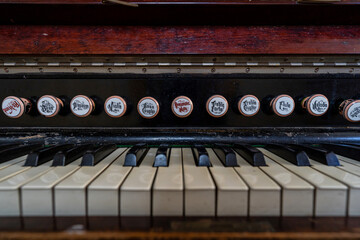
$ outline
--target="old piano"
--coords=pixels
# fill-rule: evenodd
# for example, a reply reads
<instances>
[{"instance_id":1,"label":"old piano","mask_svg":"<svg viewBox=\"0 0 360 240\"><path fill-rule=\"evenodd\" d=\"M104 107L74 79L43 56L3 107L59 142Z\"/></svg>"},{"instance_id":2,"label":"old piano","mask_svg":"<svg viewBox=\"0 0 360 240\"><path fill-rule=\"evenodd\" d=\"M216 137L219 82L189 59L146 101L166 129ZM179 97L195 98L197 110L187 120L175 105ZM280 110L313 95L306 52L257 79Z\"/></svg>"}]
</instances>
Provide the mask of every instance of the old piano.
<instances>
[{"instance_id":1,"label":"old piano","mask_svg":"<svg viewBox=\"0 0 360 240\"><path fill-rule=\"evenodd\" d=\"M2 108L0 118L0 239L31 239L74 238L78 239L159 238L331 238L360 237L360 35L359 1L227 0L222 1L134 0L125 1L111 0L0 0L0 100Z\"/></svg>"}]
</instances>

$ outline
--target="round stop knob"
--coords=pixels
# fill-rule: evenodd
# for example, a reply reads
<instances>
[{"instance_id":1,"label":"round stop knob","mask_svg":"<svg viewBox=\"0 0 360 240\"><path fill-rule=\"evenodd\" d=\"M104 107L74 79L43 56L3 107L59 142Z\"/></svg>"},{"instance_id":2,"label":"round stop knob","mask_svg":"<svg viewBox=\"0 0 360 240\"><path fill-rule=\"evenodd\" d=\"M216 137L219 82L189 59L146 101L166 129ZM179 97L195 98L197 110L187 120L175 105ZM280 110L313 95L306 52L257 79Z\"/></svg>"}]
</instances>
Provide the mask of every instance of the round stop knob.
<instances>
[{"instance_id":1,"label":"round stop knob","mask_svg":"<svg viewBox=\"0 0 360 240\"><path fill-rule=\"evenodd\" d=\"M144 118L149 119L156 117L158 115L160 108L159 104L155 98L151 97L144 97L138 102L137 109L140 116Z\"/></svg>"},{"instance_id":2,"label":"round stop knob","mask_svg":"<svg viewBox=\"0 0 360 240\"><path fill-rule=\"evenodd\" d=\"M2 103L2 110L4 114L8 117L13 118L18 118L27 113L31 110L32 105L30 101L29 100L25 98L21 98L13 96L9 96L5 98Z\"/></svg>"},{"instance_id":3,"label":"round stop knob","mask_svg":"<svg viewBox=\"0 0 360 240\"><path fill-rule=\"evenodd\" d=\"M284 94L277 96L270 101L270 106L273 112L277 115L281 117L286 117L290 115L291 115L295 108L295 103L292 97L288 95Z\"/></svg>"},{"instance_id":4,"label":"round stop knob","mask_svg":"<svg viewBox=\"0 0 360 240\"><path fill-rule=\"evenodd\" d=\"M62 100L54 96L50 95L45 95L41 97L40 97L38 101L37 102L37 106L38 112L42 115L46 117L53 117L57 115L64 106L64 104Z\"/></svg>"},{"instance_id":5,"label":"round stop knob","mask_svg":"<svg viewBox=\"0 0 360 240\"><path fill-rule=\"evenodd\" d=\"M256 96L252 95L245 95L240 98L237 104L238 111L244 116L249 117L256 115L259 112L260 108L260 102Z\"/></svg>"},{"instance_id":6,"label":"round stop knob","mask_svg":"<svg viewBox=\"0 0 360 240\"><path fill-rule=\"evenodd\" d=\"M351 122L359 122L360 120L360 100L357 100L350 99L343 101L339 106L339 113L347 120Z\"/></svg>"},{"instance_id":7,"label":"round stop knob","mask_svg":"<svg viewBox=\"0 0 360 240\"><path fill-rule=\"evenodd\" d=\"M180 118L184 118L189 116L193 110L193 104L190 98L189 98L185 96L179 96L173 100L172 105L171 104L172 111L176 116Z\"/></svg>"},{"instance_id":8,"label":"round stop knob","mask_svg":"<svg viewBox=\"0 0 360 240\"><path fill-rule=\"evenodd\" d=\"M84 95L78 95L74 97L73 98L70 103L70 108L73 114L77 116L78 117L86 117L90 115L95 109L95 104L93 99Z\"/></svg>"},{"instance_id":9,"label":"round stop knob","mask_svg":"<svg viewBox=\"0 0 360 240\"><path fill-rule=\"evenodd\" d=\"M303 109L304 109L310 114L314 116L320 116L324 114L328 111L329 107L329 100L324 95L320 94L315 94L305 98L301 101L301 105Z\"/></svg>"},{"instance_id":10,"label":"round stop knob","mask_svg":"<svg viewBox=\"0 0 360 240\"><path fill-rule=\"evenodd\" d=\"M218 118L223 116L227 113L229 106L228 102L225 97L224 97L220 95L212 95L207 101L206 105L206 109L210 116L215 117L213 118Z\"/></svg>"},{"instance_id":11,"label":"round stop knob","mask_svg":"<svg viewBox=\"0 0 360 240\"><path fill-rule=\"evenodd\" d=\"M107 98L104 105L105 112L106 112L108 116L115 118L117 118L121 117L125 114L127 110L127 106L126 102L122 97L118 96L111 96Z\"/></svg>"}]
</instances>

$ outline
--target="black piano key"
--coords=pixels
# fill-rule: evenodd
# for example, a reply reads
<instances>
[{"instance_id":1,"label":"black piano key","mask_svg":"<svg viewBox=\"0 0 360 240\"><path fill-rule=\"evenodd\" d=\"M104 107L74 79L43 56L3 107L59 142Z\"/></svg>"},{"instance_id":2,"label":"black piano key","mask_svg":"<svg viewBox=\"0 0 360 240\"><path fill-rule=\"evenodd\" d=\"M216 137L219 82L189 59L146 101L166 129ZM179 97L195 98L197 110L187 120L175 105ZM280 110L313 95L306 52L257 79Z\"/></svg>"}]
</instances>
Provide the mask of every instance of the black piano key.
<instances>
[{"instance_id":1,"label":"black piano key","mask_svg":"<svg viewBox=\"0 0 360 240\"><path fill-rule=\"evenodd\" d=\"M76 146L72 148L64 150L61 150L54 155L52 166L65 166L70 163L74 161L84 155L86 151L93 147L92 145L88 144L86 145L84 145Z\"/></svg>"},{"instance_id":2,"label":"black piano key","mask_svg":"<svg viewBox=\"0 0 360 240\"><path fill-rule=\"evenodd\" d=\"M222 162L226 167L231 167L238 166L236 156L232 149L224 145L216 144L213 149L216 154Z\"/></svg>"},{"instance_id":3,"label":"black piano key","mask_svg":"<svg viewBox=\"0 0 360 240\"><path fill-rule=\"evenodd\" d=\"M201 166L210 167L211 165L209 157L207 152L205 148L206 147L200 146L194 146L192 149L194 155L195 161L197 166Z\"/></svg>"},{"instance_id":4,"label":"black piano key","mask_svg":"<svg viewBox=\"0 0 360 240\"><path fill-rule=\"evenodd\" d=\"M266 149L282 158L287 161L298 166L310 166L310 164L309 159L306 153L302 150L295 149L288 146L275 144L269 144L265 146Z\"/></svg>"},{"instance_id":5,"label":"black piano key","mask_svg":"<svg viewBox=\"0 0 360 240\"><path fill-rule=\"evenodd\" d=\"M234 150L240 155L249 163L253 166L266 166L266 165L263 153L256 148L246 144L237 144L234 146Z\"/></svg>"},{"instance_id":6,"label":"black piano key","mask_svg":"<svg viewBox=\"0 0 360 240\"><path fill-rule=\"evenodd\" d=\"M170 149L168 145L164 144L161 144L158 149L156 154L154 163L154 167L164 167L168 166L168 163L170 155Z\"/></svg>"},{"instance_id":7,"label":"black piano key","mask_svg":"<svg viewBox=\"0 0 360 240\"><path fill-rule=\"evenodd\" d=\"M21 145L19 144L4 144L0 145L0 151L2 151L13 148Z\"/></svg>"},{"instance_id":8,"label":"black piano key","mask_svg":"<svg viewBox=\"0 0 360 240\"><path fill-rule=\"evenodd\" d=\"M347 144L321 144L321 147L325 148L336 153L337 154L353 159L360 161L360 146L351 145Z\"/></svg>"},{"instance_id":9,"label":"black piano key","mask_svg":"<svg viewBox=\"0 0 360 240\"><path fill-rule=\"evenodd\" d=\"M291 145L295 148L305 151L309 157L313 160L329 166L340 166L339 160L338 159L334 152L330 151L326 149L321 148L317 148L305 145Z\"/></svg>"},{"instance_id":10,"label":"black piano key","mask_svg":"<svg viewBox=\"0 0 360 240\"><path fill-rule=\"evenodd\" d=\"M81 166L94 166L103 159L111 153L116 149L116 145L114 144L108 144L110 145L105 145L92 148L94 149L88 150L86 151L82 159Z\"/></svg>"},{"instance_id":11,"label":"black piano key","mask_svg":"<svg viewBox=\"0 0 360 240\"><path fill-rule=\"evenodd\" d=\"M72 147L72 145L70 144L66 144L64 145L59 145L41 149L30 153L27 158L25 162L24 166L34 166L32 167L38 166L53 159L54 156L58 151L68 149Z\"/></svg>"},{"instance_id":12,"label":"black piano key","mask_svg":"<svg viewBox=\"0 0 360 240\"><path fill-rule=\"evenodd\" d=\"M127 152L124 163L124 166L138 166L140 162L145 155L148 149L146 144L136 144Z\"/></svg>"},{"instance_id":13,"label":"black piano key","mask_svg":"<svg viewBox=\"0 0 360 240\"><path fill-rule=\"evenodd\" d=\"M44 145L42 144L33 144L29 145L24 145L20 146L16 145L11 148L9 148L0 152L0 163L6 162L6 161L20 157L44 147Z\"/></svg>"}]
</instances>

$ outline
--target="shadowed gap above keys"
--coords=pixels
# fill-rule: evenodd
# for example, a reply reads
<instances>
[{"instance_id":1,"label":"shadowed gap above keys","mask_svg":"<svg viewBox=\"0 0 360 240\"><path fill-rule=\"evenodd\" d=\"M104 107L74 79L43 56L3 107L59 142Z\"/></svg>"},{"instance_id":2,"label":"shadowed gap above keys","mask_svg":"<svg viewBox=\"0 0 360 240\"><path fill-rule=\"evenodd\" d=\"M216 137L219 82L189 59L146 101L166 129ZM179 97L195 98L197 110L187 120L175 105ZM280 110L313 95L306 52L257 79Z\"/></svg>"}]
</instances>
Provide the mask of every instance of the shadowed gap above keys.
<instances>
[{"instance_id":1,"label":"shadowed gap above keys","mask_svg":"<svg viewBox=\"0 0 360 240\"><path fill-rule=\"evenodd\" d=\"M124 166L138 166L146 154L146 153L148 149L146 144L142 143L141 144L137 144L135 145L131 148L130 149L126 155L125 159Z\"/></svg>"},{"instance_id":2,"label":"shadowed gap above keys","mask_svg":"<svg viewBox=\"0 0 360 240\"><path fill-rule=\"evenodd\" d=\"M334 152L337 154L360 161L360 146L351 145L343 144L321 144L322 147Z\"/></svg>"},{"instance_id":3,"label":"shadowed gap above keys","mask_svg":"<svg viewBox=\"0 0 360 240\"><path fill-rule=\"evenodd\" d=\"M85 145L76 146L70 149L67 149L61 150L55 154L53 161L52 166L65 166L70 163L83 156L87 150L90 150L94 146L90 144L87 144Z\"/></svg>"},{"instance_id":4,"label":"shadowed gap above keys","mask_svg":"<svg viewBox=\"0 0 360 240\"><path fill-rule=\"evenodd\" d=\"M240 155L248 162L253 166L266 166L266 165L263 153L261 152L257 149L256 148L246 144L237 144L234 146L234 150Z\"/></svg>"},{"instance_id":5,"label":"shadowed gap above keys","mask_svg":"<svg viewBox=\"0 0 360 240\"><path fill-rule=\"evenodd\" d=\"M197 145L193 147L192 150L196 164L197 166L201 166L210 167L211 165L209 158L209 156L205 148L201 145Z\"/></svg>"},{"instance_id":6,"label":"shadowed gap above keys","mask_svg":"<svg viewBox=\"0 0 360 240\"><path fill-rule=\"evenodd\" d=\"M153 167L167 167L169 163L170 153L171 149L168 144L161 144L158 149L155 158Z\"/></svg>"},{"instance_id":7,"label":"shadowed gap above keys","mask_svg":"<svg viewBox=\"0 0 360 240\"><path fill-rule=\"evenodd\" d=\"M225 145L220 144L216 144L213 149L216 154L222 162L226 167L231 167L238 166L236 156L233 150L229 147Z\"/></svg>"},{"instance_id":8,"label":"shadowed gap above keys","mask_svg":"<svg viewBox=\"0 0 360 240\"><path fill-rule=\"evenodd\" d=\"M89 150L86 151L83 157L81 164L81 166L94 166L103 159L111 153L116 149L116 145L114 144L110 144L108 145L107 145L95 147L93 149Z\"/></svg>"},{"instance_id":9,"label":"shadowed gap above keys","mask_svg":"<svg viewBox=\"0 0 360 240\"><path fill-rule=\"evenodd\" d=\"M289 146L283 145L273 144L269 144L265 146L266 149L275 154L281 157L287 161L298 166L310 166L309 158L308 157L304 150L295 149Z\"/></svg>"},{"instance_id":10,"label":"shadowed gap above keys","mask_svg":"<svg viewBox=\"0 0 360 240\"><path fill-rule=\"evenodd\" d=\"M30 144L32 145L28 145L18 146L16 145L10 148L5 149L0 152L0 163L6 162L6 161L20 157L44 147L44 145L42 144Z\"/></svg>"},{"instance_id":11,"label":"shadowed gap above keys","mask_svg":"<svg viewBox=\"0 0 360 240\"><path fill-rule=\"evenodd\" d=\"M33 167L38 166L53 159L54 156L58 151L63 150L69 149L74 145L68 144L64 144L66 145L59 145L41 149L41 150L36 151L29 154L24 165L25 166L31 166Z\"/></svg>"},{"instance_id":12,"label":"shadowed gap above keys","mask_svg":"<svg viewBox=\"0 0 360 240\"><path fill-rule=\"evenodd\" d=\"M305 151L307 154L311 159L326 165L331 166L340 166L339 160L338 159L334 152L318 147L317 148L305 145L290 145L293 147L297 149Z\"/></svg>"}]
</instances>

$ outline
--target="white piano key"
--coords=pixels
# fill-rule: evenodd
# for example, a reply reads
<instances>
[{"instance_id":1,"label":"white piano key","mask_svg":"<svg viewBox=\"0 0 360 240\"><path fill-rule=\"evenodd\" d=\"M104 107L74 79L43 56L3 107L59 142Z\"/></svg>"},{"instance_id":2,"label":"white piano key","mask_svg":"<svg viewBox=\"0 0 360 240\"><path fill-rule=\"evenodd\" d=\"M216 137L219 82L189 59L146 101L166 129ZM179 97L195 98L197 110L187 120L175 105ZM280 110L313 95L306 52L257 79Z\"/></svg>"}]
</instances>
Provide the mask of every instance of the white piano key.
<instances>
[{"instance_id":1,"label":"white piano key","mask_svg":"<svg viewBox=\"0 0 360 240\"><path fill-rule=\"evenodd\" d=\"M337 167L340 168L346 171L356 175L359 176L360 176L360 166L359 166L355 164L347 162L349 161L344 161L344 160L341 156L337 155L340 163L342 165Z\"/></svg>"},{"instance_id":2,"label":"white piano key","mask_svg":"<svg viewBox=\"0 0 360 240\"><path fill-rule=\"evenodd\" d=\"M15 163L11 165L0 170L0 181L2 181L15 175L25 171L31 168L29 167L25 167L23 166L25 162L27 156L25 157L20 157L24 160Z\"/></svg>"},{"instance_id":3,"label":"white piano key","mask_svg":"<svg viewBox=\"0 0 360 240\"><path fill-rule=\"evenodd\" d=\"M54 187L55 211L55 216L86 216L86 187L118 157L125 149L119 148L106 157L94 166L83 166L62 181Z\"/></svg>"},{"instance_id":4,"label":"white piano key","mask_svg":"<svg viewBox=\"0 0 360 240\"><path fill-rule=\"evenodd\" d=\"M313 186L301 178L267 157L268 156L264 156L265 161L268 166L259 168L262 170L272 178L276 182L282 187L281 213L282 216L312 216L314 208L314 186Z\"/></svg>"},{"instance_id":5,"label":"white piano key","mask_svg":"<svg viewBox=\"0 0 360 240\"><path fill-rule=\"evenodd\" d=\"M22 216L53 216L54 211L53 194L53 187L62 180L71 174L78 169L81 162L81 157L79 159L65 166L52 167L51 170L40 176L34 179L21 187L21 191L22 199L21 203L22 207Z\"/></svg>"},{"instance_id":6,"label":"white piano key","mask_svg":"<svg viewBox=\"0 0 360 240\"><path fill-rule=\"evenodd\" d=\"M134 167L120 188L120 216L151 216L151 188L156 174L157 168L153 166L154 161L156 154L157 148L150 148L139 167Z\"/></svg>"},{"instance_id":7,"label":"white piano key","mask_svg":"<svg viewBox=\"0 0 360 240\"><path fill-rule=\"evenodd\" d=\"M125 151L99 176L88 186L87 191L87 201L88 207L87 212L88 216L119 216L120 209L119 206L120 201L119 190L120 187L129 173L132 169L132 167L123 167L127 151Z\"/></svg>"},{"instance_id":8,"label":"white piano key","mask_svg":"<svg viewBox=\"0 0 360 240\"><path fill-rule=\"evenodd\" d=\"M325 165L310 159L310 161L311 167L331 177L348 186L348 201L347 212L348 216L360 216L360 177L356 175L350 173L338 167L328 166Z\"/></svg>"},{"instance_id":9,"label":"white piano key","mask_svg":"<svg viewBox=\"0 0 360 240\"><path fill-rule=\"evenodd\" d=\"M314 212L315 216L346 216L347 200L347 186L314 169L310 167L305 166L301 167L295 165L289 162L277 155L265 149L259 148L265 155L299 176L315 186L316 188Z\"/></svg>"},{"instance_id":10,"label":"white piano key","mask_svg":"<svg viewBox=\"0 0 360 240\"><path fill-rule=\"evenodd\" d=\"M2 163L0 163L0 170L10 166L16 163L22 162L24 164L27 157L27 155L26 155L19 157Z\"/></svg>"},{"instance_id":11,"label":"white piano key","mask_svg":"<svg viewBox=\"0 0 360 240\"><path fill-rule=\"evenodd\" d=\"M182 148L183 158L184 183L185 191L185 216L215 216L216 212L215 211L216 205L215 201L216 195L216 188L209 171L207 167L196 167L194 157L191 148Z\"/></svg>"},{"instance_id":12,"label":"white piano key","mask_svg":"<svg viewBox=\"0 0 360 240\"><path fill-rule=\"evenodd\" d=\"M249 203L248 201L249 208L248 212L249 216L280 216L281 204L281 190L280 186L276 184L273 180L257 167L252 166L244 159L237 153L235 152L239 166L234 168L240 176L245 182L249 188Z\"/></svg>"},{"instance_id":13,"label":"white piano key","mask_svg":"<svg viewBox=\"0 0 360 240\"><path fill-rule=\"evenodd\" d=\"M181 148L173 148L171 149L169 165L168 167L159 167L157 171L156 178L154 182L153 189L153 198L152 202L153 206L153 216L183 216L183 192L184 188L183 183L182 158L182 152Z\"/></svg>"},{"instance_id":14,"label":"white piano key","mask_svg":"<svg viewBox=\"0 0 360 240\"><path fill-rule=\"evenodd\" d=\"M336 155L340 161L344 161L352 164L358 166L360 166L360 161L350 158L340 155Z\"/></svg>"},{"instance_id":15,"label":"white piano key","mask_svg":"<svg viewBox=\"0 0 360 240\"><path fill-rule=\"evenodd\" d=\"M51 169L50 164L52 163L48 162L37 167L32 167L26 171L22 172L11 177L5 180L0 182L0 216L21 216L21 202L20 187L35 178L43 174Z\"/></svg>"},{"instance_id":16,"label":"white piano key","mask_svg":"<svg viewBox=\"0 0 360 240\"><path fill-rule=\"evenodd\" d=\"M216 194L217 198L217 212L217 216L247 216L248 212L248 192L249 188L235 171L233 167L224 167L215 153L211 148L206 148L212 165L209 169L215 182L217 190Z\"/></svg>"}]
</instances>

